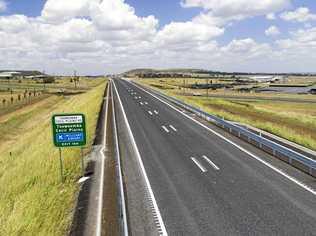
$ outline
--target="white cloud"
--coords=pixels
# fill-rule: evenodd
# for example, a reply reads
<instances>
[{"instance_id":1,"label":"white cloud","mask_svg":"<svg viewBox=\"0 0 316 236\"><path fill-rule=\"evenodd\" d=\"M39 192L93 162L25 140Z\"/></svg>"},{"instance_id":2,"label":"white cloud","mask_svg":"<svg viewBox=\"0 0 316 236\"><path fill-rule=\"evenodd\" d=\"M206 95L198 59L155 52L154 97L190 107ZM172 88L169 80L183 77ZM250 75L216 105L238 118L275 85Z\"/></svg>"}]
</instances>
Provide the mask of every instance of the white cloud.
<instances>
[{"instance_id":1,"label":"white cloud","mask_svg":"<svg viewBox=\"0 0 316 236\"><path fill-rule=\"evenodd\" d=\"M294 62L303 67L307 65L311 68L316 68L313 58L316 53L316 29L311 27L292 32L290 38L276 41L273 45L257 42L251 38L235 39L225 45L218 42L218 37L224 34L226 26L233 21L259 15L265 15L279 10L287 6L288 1L270 1L264 0L259 3L247 0L199 1L189 0L183 3L187 7L194 5L205 8L188 22L172 22L159 28L159 20L154 16L137 17L135 9L122 0L79 0L75 1L55 0L48 0L39 17L29 17L21 15L0 16L0 68L5 69L30 69L45 70L50 73L72 73L75 68L79 73L90 74L98 74L106 72L116 72L137 67L157 67L161 68L180 67L198 67L215 70L236 71L281 71L288 68L296 68Z\"/></svg>"},{"instance_id":2,"label":"white cloud","mask_svg":"<svg viewBox=\"0 0 316 236\"><path fill-rule=\"evenodd\" d=\"M187 8L198 7L204 10L197 16L192 20L195 22L209 25L213 25L222 26L229 25L235 21L240 21L249 18L264 15L271 19L275 19L275 14L272 12L277 12L285 9L290 6L291 0L259 0L261 1L253 0L220 0L222 1L214 0L182 0L181 5L182 7Z\"/></svg>"},{"instance_id":3,"label":"white cloud","mask_svg":"<svg viewBox=\"0 0 316 236\"><path fill-rule=\"evenodd\" d=\"M270 13L266 15L266 19L271 20L276 20L276 16L275 13Z\"/></svg>"},{"instance_id":4,"label":"white cloud","mask_svg":"<svg viewBox=\"0 0 316 236\"><path fill-rule=\"evenodd\" d=\"M126 4L125 4L123 0L112 0L108 1L104 1L100 4L94 6L92 10L91 15L92 19L100 29L105 29L105 30L109 29L114 30L124 30L137 27L144 28L156 27L157 23L158 23L156 19L152 16L144 18L137 17L133 8Z\"/></svg>"},{"instance_id":5,"label":"white cloud","mask_svg":"<svg viewBox=\"0 0 316 236\"><path fill-rule=\"evenodd\" d=\"M286 21L299 22L304 22L316 20L316 14L312 14L309 9L310 8L303 7L299 7L301 8L298 8L294 11L285 12L280 15L280 18Z\"/></svg>"},{"instance_id":6,"label":"white cloud","mask_svg":"<svg viewBox=\"0 0 316 236\"><path fill-rule=\"evenodd\" d=\"M172 22L164 27L157 35L157 41L166 45L183 43L190 42L206 42L213 38L218 36L224 33L224 30L215 26L209 26L205 24L200 24L192 22Z\"/></svg>"},{"instance_id":7,"label":"white cloud","mask_svg":"<svg viewBox=\"0 0 316 236\"><path fill-rule=\"evenodd\" d=\"M280 32L279 28L273 25L274 26L270 26L269 28L265 30L265 34L268 36L276 36L280 34Z\"/></svg>"},{"instance_id":8,"label":"white cloud","mask_svg":"<svg viewBox=\"0 0 316 236\"><path fill-rule=\"evenodd\" d=\"M25 30L29 25L29 21L27 17L23 15L13 15L9 16L0 16L0 30L11 33L17 33Z\"/></svg>"},{"instance_id":9,"label":"white cloud","mask_svg":"<svg viewBox=\"0 0 316 236\"><path fill-rule=\"evenodd\" d=\"M75 5L73 1L57 0L47 0L42 11L42 18L47 22L53 22L57 23L69 20L75 17L84 16L88 16L89 14L90 8L92 4L97 2L97 0L76 0L76 1Z\"/></svg>"},{"instance_id":10,"label":"white cloud","mask_svg":"<svg viewBox=\"0 0 316 236\"><path fill-rule=\"evenodd\" d=\"M181 4L184 7L200 7L204 9L212 12L215 16L228 17L232 17L232 16L240 18L253 17L251 16L264 15L272 12L276 12L284 9L290 5L291 0L259 0L261 1L255 0L220 0L222 1L214 0L183 0Z\"/></svg>"},{"instance_id":11,"label":"white cloud","mask_svg":"<svg viewBox=\"0 0 316 236\"><path fill-rule=\"evenodd\" d=\"M0 13L3 12L5 12L7 9L7 5L6 1L2 0L0 0Z\"/></svg>"},{"instance_id":12,"label":"white cloud","mask_svg":"<svg viewBox=\"0 0 316 236\"><path fill-rule=\"evenodd\" d=\"M252 39L250 38L245 38L247 39L243 39L237 40L235 39L232 41L226 46L222 48L223 51L228 53L237 54L245 56L246 55L249 57L254 57L262 55L267 53L267 51L270 51L270 46L267 44L259 44Z\"/></svg>"},{"instance_id":13,"label":"white cloud","mask_svg":"<svg viewBox=\"0 0 316 236\"><path fill-rule=\"evenodd\" d=\"M71 71L75 66L79 71L90 70L92 68L81 66L82 60L91 65L94 57L94 63L101 64L110 58L114 61L124 54L132 55L136 50L129 52L129 48L135 45L139 47L138 51L142 50L141 46L148 44L152 52L154 38L156 38L158 25L158 21L154 16L142 17L138 17L135 13L134 9L122 0L109 0L105 1L93 0L79 0L74 3L73 1L55 0L48 0L45 4L40 17L28 17L21 15L4 16L0 17L0 67L5 68L15 65L13 68L38 69L45 67L47 71L51 70L66 61L67 67L61 67L63 72ZM121 53L124 47L125 52ZM80 57L85 54L85 58ZM91 59L90 63L86 62Z\"/></svg>"},{"instance_id":14,"label":"white cloud","mask_svg":"<svg viewBox=\"0 0 316 236\"><path fill-rule=\"evenodd\" d=\"M303 43L311 43L316 44L316 26L315 28L305 29L300 29L296 31L291 33L291 34L296 41Z\"/></svg>"}]
</instances>

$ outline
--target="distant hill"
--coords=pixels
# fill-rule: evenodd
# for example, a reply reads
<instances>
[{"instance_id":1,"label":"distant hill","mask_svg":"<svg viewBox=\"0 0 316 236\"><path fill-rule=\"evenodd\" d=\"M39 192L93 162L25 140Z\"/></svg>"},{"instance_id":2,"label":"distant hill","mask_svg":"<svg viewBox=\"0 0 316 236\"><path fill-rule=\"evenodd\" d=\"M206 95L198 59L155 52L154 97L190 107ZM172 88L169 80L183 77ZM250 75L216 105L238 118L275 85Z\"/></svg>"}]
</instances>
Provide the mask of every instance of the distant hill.
<instances>
[{"instance_id":1,"label":"distant hill","mask_svg":"<svg viewBox=\"0 0 316 236\"><path fill-rule=\"evenodd\" d=\"M158 69L142 68L138 68L140 69L135 69L125 72L125 74L130 74L128 75L136 74L140 74L157 73L180 73L184 74L195 73L201 74L206 73L212 73L212 71L209 71L201 69L188 69L180 68L162 69Z\"/></svg>"},{"instance_id":2,"label":"distant hill","mask_svg":"<svg viewBox=\"0 0 316 236\"><path fill-rule=\"evenodd\" d=\"M125 72L125 74L137 74L146 73L150 73L157 72L157 70L151 69L144 69L138 68L140 69L135 69Z\"/></svg>"}]
</instances>

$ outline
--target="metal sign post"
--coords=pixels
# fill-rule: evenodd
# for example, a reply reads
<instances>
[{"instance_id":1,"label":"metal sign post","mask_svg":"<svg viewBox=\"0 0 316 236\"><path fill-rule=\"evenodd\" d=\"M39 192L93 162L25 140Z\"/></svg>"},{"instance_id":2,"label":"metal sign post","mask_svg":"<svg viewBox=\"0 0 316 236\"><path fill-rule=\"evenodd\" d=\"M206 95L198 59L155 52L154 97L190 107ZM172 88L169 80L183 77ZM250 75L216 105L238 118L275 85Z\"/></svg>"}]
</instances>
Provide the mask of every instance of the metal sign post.
<instances>
[{"instance_id":1,"label":"metal sign post","mask_svg":"<svg viewBox=\"0 0 316 236\"><path fill-rule=\"evenodd\" d=\"M62 155L62 151L60 147L59 149L59 153L60 167L61 180L62 184L64 182L63 175L63 168Z\"/></svg>"},{"instance_id":2,"label":"metal sign post","mask_svg":"<svg viewBox=\"0 0 316 236\"><path fill-rule=\"evenodd\" d=\"M80 151L81 158L81 162L82 172L84 176L84 168L83 149L82 147L86 145L86 129L85 116L82 114L57 114L52 117L53 137L54 145L59 148L60 163L60 167L62 183L64 181L63 174L63 165L61 148L72 147L81 147L81 153Z\"/></svg>"},{"instance_id":3,"label":"metal sign post","mask_svg":"<svg viewBox=\"0 0 316 236\"><path fill-rule=\"evenodd\" d=\"M85 173L83 172L85 172L84 167L84 160L83 149L81 146L80 150L81 148L81 163L82 175L83 177Z\"/></svg>"}]
</instances>

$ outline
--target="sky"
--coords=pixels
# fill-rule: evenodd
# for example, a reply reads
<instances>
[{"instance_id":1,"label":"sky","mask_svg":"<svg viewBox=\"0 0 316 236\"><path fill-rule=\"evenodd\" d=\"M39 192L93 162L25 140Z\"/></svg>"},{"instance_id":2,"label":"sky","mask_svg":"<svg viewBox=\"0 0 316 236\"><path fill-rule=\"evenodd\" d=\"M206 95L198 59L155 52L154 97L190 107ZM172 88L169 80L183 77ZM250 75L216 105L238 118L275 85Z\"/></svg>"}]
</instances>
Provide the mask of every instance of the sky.
<instances>
[{"instance_id":1,"label":"sky","mask_svg":"<svg viewBox=\"0 0 316 236\"><path fill-rule=\"evenodd\" d=\"M233 72L316 72L316 5L315 0L161 0L67 0L0 0L0 70L35 70L44 71L50 74L72 74L74 70L81 74L100 74L117 73L136 68L198 68L211 70Z\"/></svg>"}]
</instances>

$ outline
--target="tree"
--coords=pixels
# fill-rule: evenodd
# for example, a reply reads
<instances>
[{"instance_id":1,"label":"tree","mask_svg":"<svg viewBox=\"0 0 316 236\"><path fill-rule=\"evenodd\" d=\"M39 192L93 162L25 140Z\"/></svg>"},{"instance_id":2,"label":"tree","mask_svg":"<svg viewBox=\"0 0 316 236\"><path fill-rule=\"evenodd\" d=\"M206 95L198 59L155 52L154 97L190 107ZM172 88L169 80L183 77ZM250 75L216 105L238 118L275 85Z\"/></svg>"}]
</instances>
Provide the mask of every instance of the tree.
<instances>
[{"instance_id":1,"label":"tree","mask_svg":"<svg viewBox=\"0 0 316 236\"><path fill-rule=\"evenodd\" d=\"M46 84L55 83L55 78L53 77L47 77L43 79L43 83Z\"/></svg>"}]
</instances>

